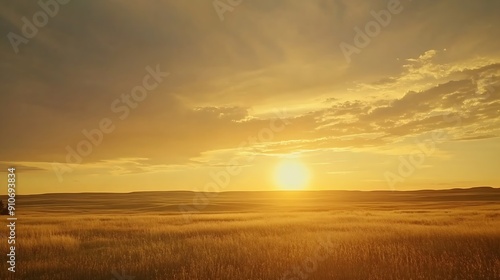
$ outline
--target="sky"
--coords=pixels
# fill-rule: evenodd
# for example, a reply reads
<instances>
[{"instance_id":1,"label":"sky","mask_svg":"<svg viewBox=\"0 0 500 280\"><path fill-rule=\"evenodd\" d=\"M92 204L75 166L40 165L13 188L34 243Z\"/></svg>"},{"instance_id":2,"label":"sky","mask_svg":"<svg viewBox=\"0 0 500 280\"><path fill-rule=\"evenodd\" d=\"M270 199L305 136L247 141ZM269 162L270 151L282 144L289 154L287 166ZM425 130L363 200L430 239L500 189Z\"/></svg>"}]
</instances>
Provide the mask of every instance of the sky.
<instances>
[{"instance_id":1,"label":"sky","mask_svg":"<svg viewBox=\"0 0 500 280\"><path fill-rule=\"evenodd\" d=\"M16 167L18 194L84 192L117 192L187 190L195 191L274 190L287 189L283 176L305 182L297 188L308 190L411 190L500 185L498 170L500 150L500 72L500 1L362 0L291 0L147 1L115 0L93 1L43 0L38 1L3 1L0 13L0 57L0 128L0 175L7 179L7 167Z\"/></svg>"}]
</instances>

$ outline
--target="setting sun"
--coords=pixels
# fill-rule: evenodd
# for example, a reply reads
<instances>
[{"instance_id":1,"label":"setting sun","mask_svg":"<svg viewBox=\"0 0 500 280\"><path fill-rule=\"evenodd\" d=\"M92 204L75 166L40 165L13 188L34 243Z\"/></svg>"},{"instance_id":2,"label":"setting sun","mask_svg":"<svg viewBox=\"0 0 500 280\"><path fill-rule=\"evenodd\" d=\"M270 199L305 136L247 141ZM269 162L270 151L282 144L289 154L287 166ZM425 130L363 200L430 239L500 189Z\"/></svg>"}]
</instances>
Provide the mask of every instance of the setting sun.
<instances>
[{"instance_id":1,"label":"setting sun","mask_svg":"<svg viewBox=\"0 0 500 280\"><path fill-rule=\"evenodd\" d=\"M309 180L309 171L305 165L298 161L282 161L278 166L275 174L277 183L280 188L286 190L297 190L305 188Z\"/></svg>"}]
</instances>

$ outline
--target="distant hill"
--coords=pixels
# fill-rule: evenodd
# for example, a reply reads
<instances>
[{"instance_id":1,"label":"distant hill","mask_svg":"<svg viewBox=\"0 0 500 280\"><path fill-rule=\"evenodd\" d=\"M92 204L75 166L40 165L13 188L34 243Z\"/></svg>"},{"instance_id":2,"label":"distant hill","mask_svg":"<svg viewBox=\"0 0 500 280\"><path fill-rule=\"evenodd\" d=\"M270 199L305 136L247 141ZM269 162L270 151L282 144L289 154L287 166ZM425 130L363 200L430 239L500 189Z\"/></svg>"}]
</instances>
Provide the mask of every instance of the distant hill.
<instances>
[{"instance_id":1,"label":"distant hill","mask_svg":"<svg viewBox=\"0 0 500 280\"><path fill-rule=\"evenodd\" d=\"M500 205L500 189L491 187L476 187L465 189L400 191L297 191L293 192L271 191L264 191L246 192L240 191L216 193L198 193L187 191L141 192L125 193L63 193L17 196L17 213L132 213L179 214L181 209L196 209L196 213L240 212L255 211L319 211L344 210L365 208L376 209L400 208L405 209L422 208L437 209L445 207L466 207L470 205ZM203 201L209 203L203 206Z\"/></svg>"}]
</instances>

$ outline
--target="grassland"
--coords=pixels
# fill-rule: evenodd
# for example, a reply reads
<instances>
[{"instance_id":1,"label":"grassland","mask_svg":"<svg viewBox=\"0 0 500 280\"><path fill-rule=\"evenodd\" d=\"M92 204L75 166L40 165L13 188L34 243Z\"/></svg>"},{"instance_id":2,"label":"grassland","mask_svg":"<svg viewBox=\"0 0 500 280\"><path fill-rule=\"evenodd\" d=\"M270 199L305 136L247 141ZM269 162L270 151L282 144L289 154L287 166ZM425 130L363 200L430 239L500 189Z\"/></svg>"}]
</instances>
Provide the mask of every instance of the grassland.
<instances>
[{"instance_id":1,"label":"grassland","mask_svg":"<svg viewBox=\"0 0 500 280\"><path fill-rule=\"evenodd\" d=\"M8 271L4 260L0 274L0 279L107 279L128 279L122 273L141 279L179 280L184 279L393 279L500 279L500 189L483 189L467 190L404 192L285 192L223 193L212 197L207 206L190 216L189 222L179 213L178 206L191 203L193 193L183 192L116 194L59 194L20 197L18 228L18 259L15 277ZM7 252L6 229L2 229L1 253Z\"/></svg>"}]
</instances>

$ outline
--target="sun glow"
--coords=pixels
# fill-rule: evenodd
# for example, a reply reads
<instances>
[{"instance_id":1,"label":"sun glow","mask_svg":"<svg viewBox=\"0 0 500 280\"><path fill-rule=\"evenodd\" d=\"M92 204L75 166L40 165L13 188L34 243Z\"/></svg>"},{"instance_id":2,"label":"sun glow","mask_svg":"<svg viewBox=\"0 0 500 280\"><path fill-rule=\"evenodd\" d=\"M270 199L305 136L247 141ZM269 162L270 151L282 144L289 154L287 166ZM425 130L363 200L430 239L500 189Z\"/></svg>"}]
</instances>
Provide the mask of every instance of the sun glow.
<instances>
[{"instance_id":1,"label":"sun glow","mask_svg":"<svg viewBox=\"0 0 500 280\"><path fill-rule=\"evenodd\" d=\"M275 176L276 182L281 189L288 190L298 190L303 189L307 186L309 179L309 172L306 166L299 161L295 160L288 160L280 163L276 170Z\"/></svg>"}]
</instances>

